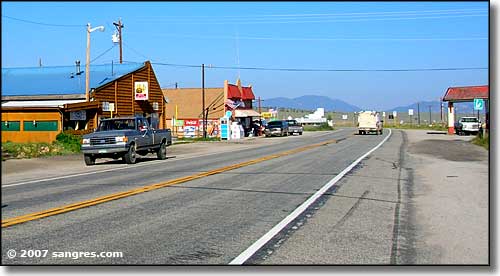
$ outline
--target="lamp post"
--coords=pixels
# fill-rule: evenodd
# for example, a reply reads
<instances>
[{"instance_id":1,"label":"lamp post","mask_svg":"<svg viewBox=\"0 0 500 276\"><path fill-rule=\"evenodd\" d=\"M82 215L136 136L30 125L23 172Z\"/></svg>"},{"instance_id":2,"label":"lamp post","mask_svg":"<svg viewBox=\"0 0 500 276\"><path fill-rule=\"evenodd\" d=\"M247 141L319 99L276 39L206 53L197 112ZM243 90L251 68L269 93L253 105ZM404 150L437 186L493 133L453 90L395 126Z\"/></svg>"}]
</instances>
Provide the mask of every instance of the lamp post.
<instances>
[{"instance_id":1,"label":"lamp post","mask_svg":"<svg viewBox=\"0 0 500 276\"><path fill-rule=\"evenodd\" d=\"M104 26L100 26L93 28L92 29L90 23L88 23L87 26L87 38L86 57L86 67L85 71L86 75L86 88L85 93L87 103L89 100L89 86L90 74L89 70L90 66L90 33L94 31L98 30L102 32L105 30Z\"/></svg>"}]
</instances>

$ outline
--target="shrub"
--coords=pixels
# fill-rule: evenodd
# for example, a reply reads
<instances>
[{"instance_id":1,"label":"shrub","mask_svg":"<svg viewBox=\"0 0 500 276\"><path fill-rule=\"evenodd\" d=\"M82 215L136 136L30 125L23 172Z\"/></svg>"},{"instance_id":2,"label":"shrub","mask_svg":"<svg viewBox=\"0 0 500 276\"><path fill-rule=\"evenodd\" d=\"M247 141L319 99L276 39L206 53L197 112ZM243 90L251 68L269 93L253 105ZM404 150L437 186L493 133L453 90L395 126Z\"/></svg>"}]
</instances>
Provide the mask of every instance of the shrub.
<instances>
[{"instance_id":1,"label":"shrub","mask_svg":"<svg viewBox=\"0 0 500 276\"><path fill-rule=\"evenodd\" d=\"M307 125L304 126L304 131L326 131L335 129L327 124L329 123L323 123L317 126L313 126Z\"/></svg>"},{"instance_id":2,"label":"shrub","mask_svg":"<svg viewBox=\"0 0 500 276\"><path fill-rule=\"evenodd\" d=\"M80 152L81 142L81 136L63 132L56 136L56 141L52 144L61 146L65 151L70 152L76 152L74 153Z\"/></svg>"}]
</instances>

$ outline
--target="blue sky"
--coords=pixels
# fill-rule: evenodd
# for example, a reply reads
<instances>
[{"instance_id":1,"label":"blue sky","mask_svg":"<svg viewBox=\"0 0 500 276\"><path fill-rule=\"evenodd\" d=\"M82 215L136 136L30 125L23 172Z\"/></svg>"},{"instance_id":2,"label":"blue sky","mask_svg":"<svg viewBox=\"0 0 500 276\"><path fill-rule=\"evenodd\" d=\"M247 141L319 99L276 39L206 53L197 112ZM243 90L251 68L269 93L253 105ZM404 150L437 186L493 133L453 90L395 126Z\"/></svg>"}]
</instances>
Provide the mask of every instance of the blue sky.
<instances>
[{"instance_id":1,"label":"blue sky","mask_svg":"<svg viewBox=\"0 0 500 276\"><path fill-rule=\"evenodd\" d=\"M190 65L210 64L214 66L310 69L394 69L488 67L488 2L458 2L2 2L2 67L37 67L40 57L44 66L73 65L75 60L85 61L86 37L85 25L88 21L92 26L105 25L105 33L93 32L91 36L91 59L98 58L92 64L118 62L118 47L109 50L113 45L110 38L116 28L111 24L121 18L125 26L123 30L123 60L128 61L152 60L161 87L172 87L176 81L180 87L201 87L201 68L159 65L163 63ZM366 109L386 109L419 101L438 100L449 86L488 85L488 70L399 72L304 72L247 70L206 68L205 73L206 87L221 87L226 78L233 84L240 75L243 85L252 84L256 95L263 98L284 97L294 98L304 95L322 95L342 100ZM15 19L26 20L42 24L33 24Z\"/></svg>"}]
</instances>

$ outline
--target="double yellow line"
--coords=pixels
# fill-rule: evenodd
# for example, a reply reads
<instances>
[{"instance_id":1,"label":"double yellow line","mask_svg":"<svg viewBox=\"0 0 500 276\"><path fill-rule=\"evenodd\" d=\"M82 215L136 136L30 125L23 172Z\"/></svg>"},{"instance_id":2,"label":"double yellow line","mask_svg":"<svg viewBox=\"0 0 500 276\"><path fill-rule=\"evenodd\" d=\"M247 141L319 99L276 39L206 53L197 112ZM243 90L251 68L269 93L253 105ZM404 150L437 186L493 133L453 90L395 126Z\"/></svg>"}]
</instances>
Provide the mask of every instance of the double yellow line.
<instances>
[{"instance_id":1,"label":"double yellow line","mask_svg":"<svg viewBox=\"0 0 500 276\"><path fill-rule=\"evenodd\" d=\"M265 161L276 158L301 152L332 143L337 143L337 140L330 140L325 142L315 144L291 150L286 151L276 154L266 156L248 161L224 167L201 173L189 176L179 178L130 190L112 194L88 200L75 203L38 212L2 220L2 228L12 226L18 224L72 211L123 198L154 190L182 183L208 176L213 175L243 167Z\"/></svg>"}]
</instances>

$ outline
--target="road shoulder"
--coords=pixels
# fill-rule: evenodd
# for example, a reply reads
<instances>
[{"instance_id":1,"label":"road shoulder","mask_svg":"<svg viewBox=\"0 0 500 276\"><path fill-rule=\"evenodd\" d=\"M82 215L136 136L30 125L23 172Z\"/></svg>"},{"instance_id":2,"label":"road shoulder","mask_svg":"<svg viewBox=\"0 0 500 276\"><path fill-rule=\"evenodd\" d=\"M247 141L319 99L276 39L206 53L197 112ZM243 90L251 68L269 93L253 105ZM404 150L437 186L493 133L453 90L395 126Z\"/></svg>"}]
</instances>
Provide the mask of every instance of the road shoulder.
<instances>
[{"instance_id":1,"label":"road shoulder","mask_svg":"<svg viewBox=\"0 0 500 276\"><path fill-rule=\"evenodd\" d=\"M263 264L452 264L489 264L488 217L488 151L468 142L473 137L460 137L444 135L433 135L417 130L393 131L393 136L380 148L367 158L352 172L339 182L340 188L317 209L310 212L306 220L292 227L285 239L267 247L267 251L259 262Z\"/></svg>"}]
</instances>

